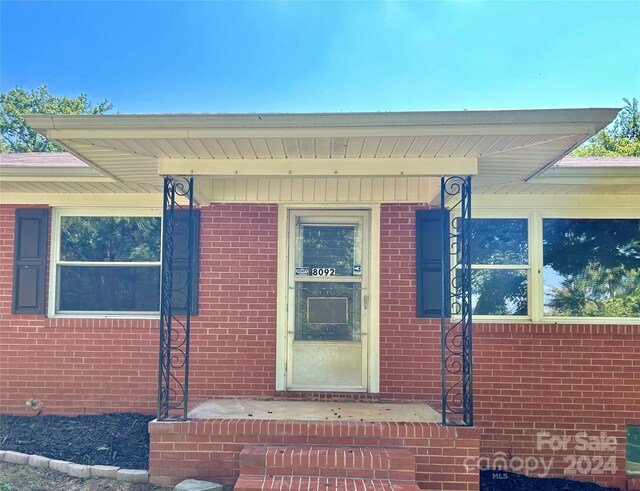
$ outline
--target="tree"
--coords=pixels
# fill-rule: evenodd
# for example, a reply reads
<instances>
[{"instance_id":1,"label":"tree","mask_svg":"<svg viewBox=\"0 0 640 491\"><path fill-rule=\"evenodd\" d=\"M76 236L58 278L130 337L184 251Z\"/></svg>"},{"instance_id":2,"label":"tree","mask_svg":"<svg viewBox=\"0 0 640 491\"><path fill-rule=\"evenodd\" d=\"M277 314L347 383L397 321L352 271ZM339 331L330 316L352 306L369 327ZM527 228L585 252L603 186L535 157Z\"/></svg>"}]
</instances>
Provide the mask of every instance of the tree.
<instances>
[{"instance_id":1,"label":"tree","mask_svg":"<svg viewBox=\"0 0 640 491\"><path fill-rule=\"evenodd\" d=\"M0 94L0 152L16 153L21 152L61 152L65 150L51 142L31 129L22 116L28 114L102 114L112 109L112 104L105 99L95 106L88 99L87 95L83 93L74 98L50 94L46 86L42 86L35 90L29 91L17 86L6 93Z\"/></svg>"},{"instance_id":2,"label":"tree","mask_svg":"<svg viewBox=\"0 0 640 491\"><path fill-rule=\"evenodd\" d=\"M59 309L75 311L152 311L158 308L160 285L160 266L152 263L160 261L161 219L156 217L109 217L63 216L60 223L60 260L71 263L60 265L58 271Z\"/></svg>"},{"instance_id":3,"label":"tree","mask_svg":"<svg viewBox=\"0 0 640 491\"><path fill-rule=\"evenodd\" d=\"M630 101L629 99L623 98L626 105L620 112L614 124L614 134L624 138L628 138L637 142L640 138L640 112L638 106L638 100L635 98Z\"/></svg>"},{"instance_id":4,"label":"tree","mask_svg":"<svg viewBox=\"0 0 640 491\"><path fill-rule=\"evenodd\" d=\"M611 129L605 128L578 148L572 152L572 156L640 156L640 111L638 107L638 101L635 97L631 100L624 98L626 105L620 112L611 127Z\"/></svg>"},{"instance_id":5,"label":"tree","mask_svg":"<svg viewBox=\"0 0 640 491\"><path fill-rule=\"evenodd\" d=\"M640 317L640 219L556 219L543 220L543 248L545 279L545 312L550 315L589 317ZM557 277L557 281L547 282L547 273L550 279Z\"/></svg>"}]
</instances>

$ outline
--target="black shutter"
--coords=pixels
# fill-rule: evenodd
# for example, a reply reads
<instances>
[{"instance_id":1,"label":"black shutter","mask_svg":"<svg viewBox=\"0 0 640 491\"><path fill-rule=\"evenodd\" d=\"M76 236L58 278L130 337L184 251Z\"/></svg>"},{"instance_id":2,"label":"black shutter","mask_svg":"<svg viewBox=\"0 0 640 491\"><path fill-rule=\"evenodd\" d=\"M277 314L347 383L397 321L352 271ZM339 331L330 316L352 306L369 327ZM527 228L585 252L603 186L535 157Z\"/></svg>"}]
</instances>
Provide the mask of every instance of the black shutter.
<instances>
[{"instance_id":1,"label":"black shutter","mask_svg":"<svg viewBox=\"0 0 640 491\"><path fill-rule=\"evenodd\" d=\"M442 302L442 255L443 247L442 216L449 222L449 210L432 209L434 210L417 210L416 215L416 255L417 265L416 269L417 281L417 318L440 318ZM450 283L449 278L449 255L445 256L445 270L447 290L449 290ZM446 317L450 317L450 307L447 301ZM445 292L446 297L450 293Z\"/></svg>"},{"instance_id":2,"label":"black shutter","mask_svg":"<svg viewBox=\"0 0 640 491\"><path fill-rule=\"evenodd\" d=\"M188 222L189 210L175 209L173 217L174 228L173 281L173 314L182 315L186 314L187 289L186 284L187 279L189 246L191 246L193 253L192 295L191 300L191 315L198 315L198 285L199 267L200 209L193 209L194 219L194 225L193 242L189 245L188 228Z\"/></svg>"},{"instance_id":3,"label":"black shutter","mask_svg":"<svg viewBox=\"0 0 640 491\"><path fill-rule=\"evenodd\" d=\"M24 209L16 209L15 220L13 289L12 310L13 314L44 314L45 308L45 282L48 233L48 209L41 209L28 208Z\"/></svg>"}]
</instances>

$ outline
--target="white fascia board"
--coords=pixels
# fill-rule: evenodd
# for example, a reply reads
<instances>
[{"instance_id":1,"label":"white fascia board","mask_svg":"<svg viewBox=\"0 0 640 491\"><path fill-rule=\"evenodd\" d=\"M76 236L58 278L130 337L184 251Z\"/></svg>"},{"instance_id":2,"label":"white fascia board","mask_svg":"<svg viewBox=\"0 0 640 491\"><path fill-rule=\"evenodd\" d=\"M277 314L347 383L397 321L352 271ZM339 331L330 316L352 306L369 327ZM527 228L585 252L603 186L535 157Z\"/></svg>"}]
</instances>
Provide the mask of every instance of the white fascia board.
<instances>
[{"instance_id":1,"label":"white fascia board","mask_svg":"<svg viewBox=\"0 0 640 491\"><path fill-rule=\"evenodd\" d=\"M10 205L39 204L53 206L105 207L103 206L120 207L138 207L143 206L162 207L162 201L163 197L161 192L145 194L146 193L53 193L11 192L2 192L0 195L0 204Z\"/></svg>"},{"instance_id":2,"label":"white fascia board","mask_svg":"<svg viewBox=\"0 0 640 491\"><path fill-rule=\"evenodd\" d=\"M173 114L157 115L24 115L27 122L38 132L50 138L228 138L265 137L400 136L471 135L593 134L612 121L620 109L579 109L422 112L378 113L290 114L223 114L177 115Z\"/></svg>"},{"instance_id":3,"label":"white fascia board","mask_svg":"<svg viewBox=\"0 0 640 491\"><path fill-rule=\"evenodd\" d=\"M276 113L254 114L193 114L99 115L55 115L45 114L24 116L30 125L59 129L119 127L125 129L172 129L178 127L189 129L215 127L227 128L270 127L285 128L306 127L427 126L444 126L457 125L468 126L481 125L572 123L585 123L600 120L613 120L620 108L591 108L589 109L561 109L449 111L384 112L339 113Z\"/></svg>"},{"instance_id":4,"label":"white fascia board","mask_svg":"<svg viewBox=\"0 0 640 491\"><path fill-rule=\"evenodd\" d=\"M230 177L236 176L293 177L334 177L415 176L473 175L478 173L477 157L465 157L463 158L388 158L350 158L250 159L185 159L163 158L159 159L158 170L159 175L188 175Z\"/></svg>"},{"instance_id":5,"label":"white fascia board","mask_svg":"<svg viewBox=\"0 0 640 491\"><path fill-rule=\"evenodd\" d=\"M201 139L218 138L287 138L394 137L447 136L477 136L496 135L500 136L569 135L584 135L584 140L596 133L601 127L592 123L572 123L570 124L541 124L487 125L467 126L463 125L449 126L396 126L374 127L317 127L283 128L258 127L248 128L210 128L188 129L177 127L173 129L137 129L105 128L51 129L38 131L49 139L57 141L61 139L146 139L171 138L186 139L197 138ZM603 127L609 123L602 123Z\"/></svg>"}]
</instances>

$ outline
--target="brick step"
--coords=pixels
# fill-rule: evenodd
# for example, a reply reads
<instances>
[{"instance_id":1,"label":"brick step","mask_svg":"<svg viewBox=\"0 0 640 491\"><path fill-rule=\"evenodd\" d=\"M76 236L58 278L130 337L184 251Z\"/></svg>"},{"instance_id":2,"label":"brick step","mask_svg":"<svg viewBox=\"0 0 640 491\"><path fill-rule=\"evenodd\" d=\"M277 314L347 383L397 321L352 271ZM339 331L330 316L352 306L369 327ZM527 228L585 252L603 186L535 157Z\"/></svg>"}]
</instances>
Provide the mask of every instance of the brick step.
<instances>
[{"instance_id":1,"label":"brick step","mask_svg":"<svg viewBox=\"0 0 640 491\"><path fill-rule=\"evenodd\" d=\"M412 453L405 449L375 447L271 445L267 446L246 446L240 453L240 476L293 476L388 480L397 481L415 481L415 459Z\"/></svg>"},{"instance_id":2,"label":"brick step","mask_svg":"<svg viewBox=\"0 0 640 491\"><path fill-rule=\"evenodd\" d=\"M277 490L320 491L419 491L420 489L415 482L378 479L344 478L294 476L241 476L234 486L234 491L272 491Z\"/></svg>"}]
</instances>

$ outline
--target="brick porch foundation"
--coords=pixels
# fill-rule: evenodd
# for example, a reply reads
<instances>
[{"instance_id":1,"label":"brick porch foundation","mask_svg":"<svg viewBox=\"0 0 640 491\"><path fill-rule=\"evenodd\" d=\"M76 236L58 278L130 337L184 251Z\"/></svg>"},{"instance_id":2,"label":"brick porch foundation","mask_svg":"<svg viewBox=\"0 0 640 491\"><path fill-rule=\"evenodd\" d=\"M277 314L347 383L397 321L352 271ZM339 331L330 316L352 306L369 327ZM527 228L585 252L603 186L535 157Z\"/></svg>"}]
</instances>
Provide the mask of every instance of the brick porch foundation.
<instances>
[{"instance_id":1,"label":"brick porch foundation","mask_svg":"<svg viewBox=\"0 0 640 491\"><path fill-rule=\"evenodd\" d=\"M416 481L422 490L477 491L479 487L479 475L476 463L479 456L479 443L480 431L475 428L446 427L435 423L409 422L319 421L234 419L208 419L149 423L150 443L149 473L151 482L166 485L173 485L186 478L210 479L228 485L234 484L238 478L240 470L240 452L248 445L336 445L396 448L406 448L416 457Z\"/></svg>"}]
</instances>

